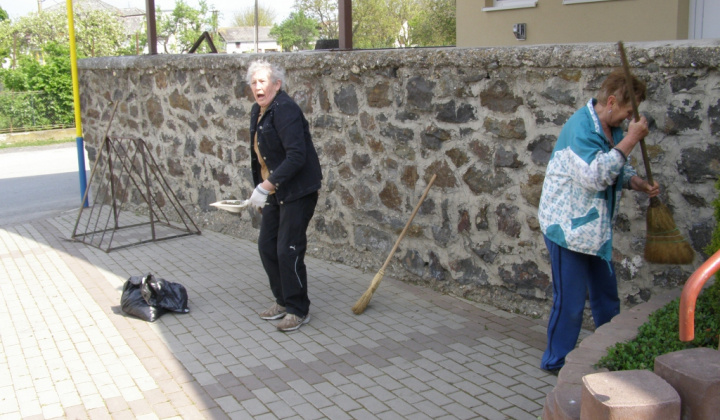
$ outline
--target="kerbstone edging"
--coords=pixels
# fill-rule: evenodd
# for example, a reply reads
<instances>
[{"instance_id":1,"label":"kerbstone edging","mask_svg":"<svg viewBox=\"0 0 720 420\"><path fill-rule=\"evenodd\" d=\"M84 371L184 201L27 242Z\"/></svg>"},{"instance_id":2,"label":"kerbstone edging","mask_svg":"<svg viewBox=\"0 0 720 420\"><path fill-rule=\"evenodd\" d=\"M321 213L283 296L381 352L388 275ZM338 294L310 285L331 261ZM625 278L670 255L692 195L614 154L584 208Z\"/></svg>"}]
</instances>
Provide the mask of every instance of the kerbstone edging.
<instances>
[{"instance_id":1,"label":"kerbstone edging","mask_svg":"<svg viewBox=\"0 0 720 420\"><path fill-rule=\"evenodd\" d=\"M581 414L581 419L595 419L670 420L680 420L681 410L681 399L677 391L665 380L651 371L640 369L609 372L603 372L584 376L583 383Z\"/></svg>"},{"instance_id":2,"label":"kerbstone edging","mask_svg":"<svg viewBox=\"0 0 720 420\"><path fill-rule=\"evenodd\" d=\"M705 419L717 419L720 414L720 351L709 348L694 348L677 351L659 356L655 359L654 372L665 380L676 389L681 398L682 404L682 418L686 420Z\"/></svg>"},{"instance_id":3,"label":"kerbstone edging","mask_svg":"<svg viewBox=\"0 0 720 420\"><path fill-rule=\"evenodd\" d=\"M559 372L556 387L548 394L543 412L543 420L570 419L580 419L583 376L594 373L607 372L605 368L598 369L594 367L606 353L608 348L619 342L632 340L636 337L638 328L648 320L650 314L659 309L680 296L682 289L678 288L663 294L657 295L647 302L638 305L617 315L608 323L600 327L592 334L583 340L577 348L568 354L565 365Z\"/></svg>"}]
</instances>

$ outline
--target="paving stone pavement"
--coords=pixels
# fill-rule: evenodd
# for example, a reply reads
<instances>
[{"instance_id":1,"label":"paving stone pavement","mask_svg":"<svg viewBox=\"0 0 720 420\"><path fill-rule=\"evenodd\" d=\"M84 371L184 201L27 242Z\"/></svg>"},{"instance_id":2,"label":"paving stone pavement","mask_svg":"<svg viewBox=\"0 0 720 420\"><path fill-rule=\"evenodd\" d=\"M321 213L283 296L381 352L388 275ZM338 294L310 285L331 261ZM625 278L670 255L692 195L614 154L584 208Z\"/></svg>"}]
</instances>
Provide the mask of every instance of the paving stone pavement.
<instances>
[{"instance_id":1,"label":"paving stone pavement","mask_svg":"<svg viewBox=\"0 0 720 420\"><path fill-rule=\"evenodd\" d=\"M276 321L263 321L255 314L273 302L254 242L209 231L194 235L106 252L69 239L78 213L70 212L0 229L0 419L108 419L538 419L546 396L557 380L537 367L546 341L544 323L385 277L364 314L355 316L350 309L367 288L375 275L340 264L307 257L312 320L298 331L283 334L275 329ZM149 273L183 285L188 289L190 314L166 314L152 324L126 315L119 309L122 286L129 276Z\"/></svg>"}]
</instances>

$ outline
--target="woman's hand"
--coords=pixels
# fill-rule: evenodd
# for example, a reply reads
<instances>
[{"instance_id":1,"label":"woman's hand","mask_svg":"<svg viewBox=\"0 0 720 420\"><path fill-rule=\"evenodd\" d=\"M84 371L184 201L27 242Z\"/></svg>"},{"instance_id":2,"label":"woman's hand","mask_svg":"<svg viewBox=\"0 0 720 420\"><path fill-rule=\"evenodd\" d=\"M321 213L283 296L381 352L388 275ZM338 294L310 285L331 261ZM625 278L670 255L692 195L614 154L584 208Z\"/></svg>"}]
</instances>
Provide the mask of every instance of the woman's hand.
<instances>
[{"instance_id":1,"label":"woman's hand","mask_svg":"<svg viewBox=\"0 0 720 420\"><path fill-rule=\"evenodd\" d=\"M646 193L650 197L654 197L660 194L660 189L658 183L654 181L653 185L638 176L633 176L630 180L630 186L633 190L642 192Z\"/></svg>"},{"instance_id":2,"label":"woman's hand","mask_svg":"<svg viewBox=\"0 0 720 420\"><path fill-rule=\"evenodd\" d=\"M640 121L636 121L633 117L628 126L628 130L627 137L631 137L634 141L635 144L647 136L649 132L648 123L646 117L641 115Z\"/></svg>"},{"instance_id":3,"label":"woman's hand","mask_svg":"<svg viewBox=\"0 0 720 420\"><path fill-rule=\"evenodd\" d=\"M643 139L649 132L647 119L642 115L639 121L631 120L628 126L628 131L625 137L614 147L622 152L625 157L629 157L630 154L639 141Z\"/></svg>"},{"instance_id":4,"label":"woman's hand","mask_svg":"<svg viewBox=\"0 0 720 420\"><path fill-rule=\"evenodd\" d=\"M275 191L275 187L272 183L267 180L257 185L251 196L249 200L248 200L251 206L259 210L262 210L266 203L269 194Z\"/></svg>"},{"instance_id":5,"label":"woman's hand","mask_svg":"<svg viewBox=\"0 0 720 420\"><path fill-rule=\"evenodd\" d=\"M274 192L276 188L274 184L272 184L269 180L265 180L260 184L259 184L261 188L262 188L269 193L270 193Z\"/></svg>"},{"instance_id":6,"label":"woman's hand","mask_svg":"<svg viewBox=\"0 0 720 420\"><path fill-rule=\"evenodd\" d=\"M249 200L251 206L259 210L261 210L265 205L270 191L265 190L260 183L255 189L252 194Z\"/></svg>"}]
</instances>

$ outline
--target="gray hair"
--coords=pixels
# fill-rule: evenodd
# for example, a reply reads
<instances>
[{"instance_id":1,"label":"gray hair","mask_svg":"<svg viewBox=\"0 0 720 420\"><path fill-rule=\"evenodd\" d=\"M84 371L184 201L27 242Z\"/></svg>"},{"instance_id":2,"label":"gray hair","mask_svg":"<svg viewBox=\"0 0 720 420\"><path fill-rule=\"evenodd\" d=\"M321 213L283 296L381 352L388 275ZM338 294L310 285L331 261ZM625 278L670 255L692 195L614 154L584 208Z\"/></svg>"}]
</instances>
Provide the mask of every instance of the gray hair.
<instances>
[{"instance_id":1,"label":"gray hair","mask_svg":"<svg viewBox=\"0 0 720 420\"><path fill-rule=\"evenodd\" d=\"M285 82L285 73L283 69L276 65L262 59L260 59L251 63L247 71L246 77L248 85L252 83L252 77L259 71L266 71L269 77L270 82L274 83L280 81L284 88Z\"/></svg>"}]
</instances>

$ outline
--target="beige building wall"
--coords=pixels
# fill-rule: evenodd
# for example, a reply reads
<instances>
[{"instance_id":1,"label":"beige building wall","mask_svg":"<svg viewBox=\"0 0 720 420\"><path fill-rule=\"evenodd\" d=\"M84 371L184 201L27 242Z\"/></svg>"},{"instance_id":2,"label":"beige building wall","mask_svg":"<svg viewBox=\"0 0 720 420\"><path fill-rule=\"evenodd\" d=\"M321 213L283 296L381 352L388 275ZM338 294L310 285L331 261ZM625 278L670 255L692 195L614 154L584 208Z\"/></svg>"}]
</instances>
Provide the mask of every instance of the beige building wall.
<instances>
[{"instance_id":1,"label":"beige building wall","mask_svg":"<svg viewBox=\"0 0 720 420\"><path fill-rule=\"evenodd\" d=\"M688 38L689 6L690 0L609 0L570 4L563 4L563 0L538 0L535 7L486 11L481 9L494 6L494 0L457 0L456 5L457 27L457 47L507 46L537 44L554 44L599 42L676 40ZM520 41L515 38L512 25L517 23L526 23L526 41Z\"/></svg>"}]
</instances>

